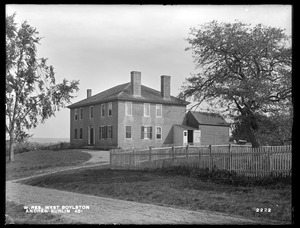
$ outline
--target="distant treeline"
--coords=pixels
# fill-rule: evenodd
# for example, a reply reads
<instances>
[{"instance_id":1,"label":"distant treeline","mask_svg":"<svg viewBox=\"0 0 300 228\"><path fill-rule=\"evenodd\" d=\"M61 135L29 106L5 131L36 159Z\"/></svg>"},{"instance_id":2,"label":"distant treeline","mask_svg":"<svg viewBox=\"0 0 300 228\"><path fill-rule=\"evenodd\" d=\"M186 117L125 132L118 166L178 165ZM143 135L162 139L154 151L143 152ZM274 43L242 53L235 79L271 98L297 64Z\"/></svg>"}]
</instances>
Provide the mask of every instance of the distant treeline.
<instances>
[{"instance_id":1,"label":"distant treeline","mask_svg":"<svg viewBox=\"0 0 300 228\"><path fill-rule=\"evenodd\" d=\"M70 142L70 139L68 138L42 138L32 137L34 138L29 138L28 141L31 142L41 143L41 144L45 143L49 143L56 144L62 142Z\"/></svg>"},{"instance_id":2,"label":"distant treeline","mask_svg":"<svg viewBox=\"0 0 300 228\"><path fill-rule=\"evenodd\" d=\"M63 149L67 149L70 147L70 143L69 142L65 142L47 143L42 143L32 142L26 141L28 142L24 142L15 144L14 150L15 154L27 152L37 150L43 150L50 149L48 150ZM9 153L9 143L10 142L6 141L6 154L8 157Z\"/></svg>"}]
</instances>

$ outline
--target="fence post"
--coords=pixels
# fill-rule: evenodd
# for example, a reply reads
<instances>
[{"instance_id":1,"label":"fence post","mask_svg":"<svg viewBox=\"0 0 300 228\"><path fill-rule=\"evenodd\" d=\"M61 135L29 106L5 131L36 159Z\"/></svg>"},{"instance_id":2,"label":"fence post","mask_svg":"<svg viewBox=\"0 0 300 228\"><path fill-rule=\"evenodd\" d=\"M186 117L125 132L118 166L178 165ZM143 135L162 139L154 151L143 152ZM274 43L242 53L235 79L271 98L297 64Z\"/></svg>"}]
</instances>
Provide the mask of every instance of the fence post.
<instances>
[{"instance_id":1,"label":"fence post","mask_svg":"<svg viewBox=\"0 0 300 228\"><path fill-rule=\"evenodd\" d=\"M175 148L176 147L172 146L172 161L174 161L175 157Z\"/></svg>"},{"instance_id":2,"label":"fence post","mask_svg":"<svg viewBox=\"0 0 300 228\"><path fill-rule=\"evenodd\" d=\"M153 147L149 146L149 166L151 161L152 148Z\"/></svg>"},{"instance_id":3,"label":"fence post","mask_svg":"<svg viewBox=\"0 0 300 228\"><path fill-rule=\"evenodd\" d=\"M267 148L268 159L269 171L269 177L271 174L272 170L271 167L272 169L271 165L271 161L270 152L270 148Z\"/></svg>"},{"instance_id":4,"label":"fence post","mask_svg":"<svg viewBox=\"0 0 300 228\"><path fill-rule=\"evenodd\" d=\"M136 163L135 149L133 149L132 152L133 158L132 159L133 165L133 169L135 169Z\"/></svg>"},{"instance_id":5,"label":"fence post","mask_svg":"<svg viewBox=\"0 0 300 228\"><path fill-rule=\"evenodd\" d=\"M113 149L111 149L110 152L110 167L112 170L112 155Z\"/></svg>"},{"instance_id":6,"label":"fence post","mask_svg":"<svg viewBox=\"0 0 300 228\"><path fill-rule=\"evenodd\" d=\"M198 168L202 168L201 165L201 148L199 146L199 164Z\"/></svg>"},{"instance_id":7,"label":"fence post","mask_svg":"<svg viewBox=\"0 0 300 228\"><path fill-rule=\"evenodd\" d=\"M229 144L229 170L231 173L232 169L231 165L232 161L232 146L233 145Z\"/></svg>"},{"instance_id":8,"label":"fence post","mask_svg":"<svg viewBox=\"0 0 300 228\"><path fill-rule=\"evenodd\" d=\"M209 169L211 172L212 168L212 145L209 145Z\"/></svg>"},{"instance_id":9,"label":"fence post","mask_svg":"<svg viewBox=\"0 0 300 228\"><path fill-rule=\"evenodd\" d=\"M188 158L189 145L187 145L186 148L186 158Z\"/></svg>"}]
</instances>

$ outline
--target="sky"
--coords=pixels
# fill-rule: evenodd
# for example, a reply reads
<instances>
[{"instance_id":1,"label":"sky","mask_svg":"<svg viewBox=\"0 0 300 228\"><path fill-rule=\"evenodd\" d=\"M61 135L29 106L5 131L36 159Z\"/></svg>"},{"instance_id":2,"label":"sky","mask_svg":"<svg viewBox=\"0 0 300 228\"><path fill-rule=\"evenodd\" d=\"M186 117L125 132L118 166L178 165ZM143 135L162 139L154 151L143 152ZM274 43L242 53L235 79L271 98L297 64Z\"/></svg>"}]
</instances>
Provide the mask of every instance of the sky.
<instances>
[{"instance_id":1,"label":"sky","mask_svg":"<svg viewBox=\"0 0 300 228\"><path fill-rule=\"evenodd\" d=\"M48 64L54 67L56 81L60 82L65 78L69 80L80 80L79 89L72 103L85 99L87 95L87 89L92 89L92 95L96 94L117 85L130 82L130 71L140 71L142 84L149 87L160 91L160 75L171 75L171 95L177 96L186 78L196 71L191 52L183 50L189 46L186 40L189 36L190 28L215 20L219 22L232 22L236 20L253 25L261 24L284 29L287 35L291 35L292 25L292 6L288 5L145 5L13 5L7 4L6 9L6 15L10 15L16 12L15 21L19 24L25 20L39 32L39 36L43 37L38 48L38 57L48 58ZM34 129L30 131L33 137L52 138L69 138L70 130L70 112L68 108L62 108L56 115Z\"/></svg>"}]
</instances>

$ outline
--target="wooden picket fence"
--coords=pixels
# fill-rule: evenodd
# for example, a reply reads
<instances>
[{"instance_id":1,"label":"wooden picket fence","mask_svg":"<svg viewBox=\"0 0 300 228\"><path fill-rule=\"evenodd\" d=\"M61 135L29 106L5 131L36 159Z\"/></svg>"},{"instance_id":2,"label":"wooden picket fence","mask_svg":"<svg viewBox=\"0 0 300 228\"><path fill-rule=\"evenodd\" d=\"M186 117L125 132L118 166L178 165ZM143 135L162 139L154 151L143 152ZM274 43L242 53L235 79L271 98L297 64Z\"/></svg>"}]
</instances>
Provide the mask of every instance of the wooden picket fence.
<instances>
[{"instance_id":1,"label":"wooden picket fence","mask_svg":"<svg viewBox=\"0 0 300 228\"><path fill-rule=\"evenodd\" d=\"M110 150L110 165L111 169L127 169L132 170L153 169L174 166L183 166L203 168L208 168L209 170L216 169L232 171L247 176L257 177L275 175L291 176L292 162L292 150L291 145L283 146L265 146L257 148L252 148L251 146L230 144L228 145L190 146L178 146L157 148L153 148L137 150L132 149L128 150L116 149Z\"/></svg>"}]
</instances>

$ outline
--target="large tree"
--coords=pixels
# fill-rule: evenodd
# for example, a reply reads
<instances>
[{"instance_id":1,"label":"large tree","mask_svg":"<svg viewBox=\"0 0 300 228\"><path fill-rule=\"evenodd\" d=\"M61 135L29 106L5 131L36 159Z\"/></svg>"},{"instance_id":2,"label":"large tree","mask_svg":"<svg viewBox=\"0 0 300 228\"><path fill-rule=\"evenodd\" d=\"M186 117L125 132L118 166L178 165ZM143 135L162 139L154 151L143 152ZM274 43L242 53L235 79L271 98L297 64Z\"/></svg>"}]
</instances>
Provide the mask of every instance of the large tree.
<instances>
[{"instance_id":1,"label":"large tree","mask_svg":"<svg viewBox=\"0 0 300 228\"><path fill-rule=\"evenodd\" d=\"M38 35L37 31L25 21L19 26L15 23L15 14L6 17L6 134L9 139L9 149L10 153L9 160L14 162L14 144L28 138L28 130L36 127L39 122L43 122L48 118L55 115L55 111L59 110L61 107L65 107L65 104L70 102L70 99L74 97L72 93L78 90L79 81L69 81L65 79L60 83L56 83L54 69L52 65L48 66L46 58L37 58L37 45L41 39Z\"/></svg>"},{"instance_id":2,"label":"large tree","mask_svg":"<svg viewBox=\"0 0 300 228\"><path fill-rule=\"evenodd\" d=\"M187 79L180 96L191 97L198 103L205 101L232 117L240 116L243 120L245 124L244 128L247 133L249 139L254 147L258 147L259 143L255 135L255 131L259 128L257 121L258 116L264 115L269 116L275 113L285 114L290 112L292 104L291 69L292 58L291 51L291 41L290 37L286 35L282 29L269 27L259 24L255 26L248 25L237 21L233 23L221 23L214 21L202 25L198 28L191 28L190 35L187 40L190 45L186 50L191 50L193 55L196 66L199 70L199 73L193 74Z\"/></svg>"},{"instance_id":3,"label":"large tree","mask_svg":"<svg viewBox=\"0 0 300 228\"><path fill-rule=\"evenodd\" d=\"M290 115L280 115L264 116L260 115L256 117L256 121L258 125L258 129L255 133L256 138L261 145L267 145L274 146L290 144L292 137L292 125L293 121ZM245 129L247 124L248 123L243 120L242 116L239 116L234 119L234 123L232 125L232 139L237 141L243 139L249 140L248 135Z\"/></svg>"}]
</instances>

